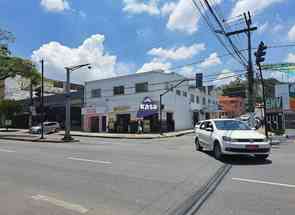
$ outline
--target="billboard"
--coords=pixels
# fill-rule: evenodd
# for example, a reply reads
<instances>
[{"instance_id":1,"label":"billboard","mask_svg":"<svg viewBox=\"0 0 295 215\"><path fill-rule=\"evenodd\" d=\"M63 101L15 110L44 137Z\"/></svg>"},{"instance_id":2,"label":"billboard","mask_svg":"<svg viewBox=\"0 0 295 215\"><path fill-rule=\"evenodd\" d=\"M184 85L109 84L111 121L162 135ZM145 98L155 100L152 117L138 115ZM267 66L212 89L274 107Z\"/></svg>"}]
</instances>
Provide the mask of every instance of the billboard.
<instances>
[{"instance_id":1,"label":"billboard","mask_svg":"<svg viewBox=\"0 0 295 215\"><path fill-rule=\"evenodd\" d=\"M295 84L289 84L289 105L290 107L288 108L295 111Z\"/></svg>"},{"instance_id":2,"label":"billboard","mask_svg":"<svg viewBox=\"0 0 295 215\"><path fill-rule=\"evenodd\" d=\"M295 111L295 84L279 84L275 86L275 97L281 97L282 99L282 106L283 110L290 110Z\"/></svg>"}]
</instances>

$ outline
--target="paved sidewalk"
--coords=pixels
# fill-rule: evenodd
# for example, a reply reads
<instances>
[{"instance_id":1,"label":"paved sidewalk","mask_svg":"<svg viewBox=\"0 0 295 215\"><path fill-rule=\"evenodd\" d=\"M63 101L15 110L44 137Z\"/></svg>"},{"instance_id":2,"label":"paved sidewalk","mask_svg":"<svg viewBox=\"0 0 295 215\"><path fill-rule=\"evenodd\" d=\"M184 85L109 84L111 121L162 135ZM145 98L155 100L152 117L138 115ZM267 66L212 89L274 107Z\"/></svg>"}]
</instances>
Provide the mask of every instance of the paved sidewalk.
<instances>
[{"instance_id":1,"label":"paved sidewalk","mask_svg":"<svg viewBox=\"0 0 295 215\"><path fill-rule=\"evenodd\" d=\"M181 131L171 132L160 134L128 134L108 133L98 133L82 132L72 131L71 134L72 136L83 137L89 137L108 138L128 139L153 139L162 138L175 137L182 136L184 135L193 133L194 131L192 128L191 130L187 130ZM63 132L59 132L62 134L63 134Z\"/></svg>"},{"instance_id":2,"label":"paved sidewalk","mask_svg":"<svg viewBox=\"0 0 295 215\"><path fill-rule=\"evenodd\" d=\"M74 137L79 137L102 138L125 139L156 139L163 138L176 137L184 135L193 133L195 131L191 130L186 130L182 131L172 132L160 134L124 134L102 133L94 133L84 132L72 131L71 134ZM61 131L58 133L47 135L45 135L45 139L40 139L40 135L32 134L29 133L27 129L9 129L11 130L7 131L4 129L0 129L0 139L14 140L21 141L41 142L58 143L63 143L62 136L64 135L64 131Z\"/></svg>"},{"instance_id":3,"label":"paved sidewalk","mask_svg":"<svg viewBox=\"0 0 295 215\"><path fill-rule=\"evenodd\" d=\"M11 129L8 131L1 129L0 130L0 139L9 140L23 141L38 142L57 143L63 143L62 138L60 135L53 134L51 135L45 135L45 139L40 139L40 135L32 134L29 133L28 130L24 129Z\"/></svg>"}]
</instances>

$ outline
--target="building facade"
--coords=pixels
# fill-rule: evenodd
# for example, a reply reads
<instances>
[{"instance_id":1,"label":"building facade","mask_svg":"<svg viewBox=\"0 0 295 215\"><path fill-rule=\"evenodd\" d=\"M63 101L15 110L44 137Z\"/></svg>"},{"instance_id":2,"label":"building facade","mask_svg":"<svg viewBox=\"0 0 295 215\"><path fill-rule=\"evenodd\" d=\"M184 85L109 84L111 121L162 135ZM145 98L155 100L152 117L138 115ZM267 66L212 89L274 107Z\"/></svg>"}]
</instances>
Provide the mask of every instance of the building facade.
<instances>
[{"instance_id":1,"label":"building facade","mask_svg":"<svg viewBox=\"0 0 295 215\"><path fill-rule=\"evenodd\" d=\"M222 96L219 96L218 100L220 105L222 109L222 112L221 117L233 118L241 116L245 111L245 106L244 99L241 97Z\"/></svg>"},{"instance_id":2,"label":"building facade","mask_svg":"<svg viewBox=\"0 0 295 215\"><path fill-rule=\"evenodd\" d=\"M16 115L13 120L13 126L19 128L27 128L31 125L39 124L41 120L40 102L32 91L32 97L31 99L30 84L30 80L18 76L14 78L8 78L0 82L0 99L13 100L20 102L23 108L22 112ZM45 79L44 84L44 104L45 120L52 121L58 121L63 127L65 119L65 86L65 82L53 80ZM72 117L71 124L73 129L81 130L82 127L81 112L84 102L84 86L76 84L71 84L71 112ZM30 115L32 120L29 124Z\"/></svg>"},{"instance_id":3,"label":"building facade","mask_svg":"<svg viewBox=\"0 0 295 215\"><path fill-rule=\"evenodd\" d=\"M88 82L85 83L85 94L84 96L85 104L82 110L84 124L83 126L85 131L100 132L136 132L140 122L144 132L158 132L160 128L160 94L186 78L176 73L168 73L153 71L155 72L142 73ZM185 82L178 87L172 90L162 97L162 130L167 131L181 130L192 128L195 122L209 117L213 114L207 112L215 110L214 106L217 102L216 96L212 93L208 96L208 88L204 90L199 90L190 86L189 82Z\"/></svg>"}]
</instances>

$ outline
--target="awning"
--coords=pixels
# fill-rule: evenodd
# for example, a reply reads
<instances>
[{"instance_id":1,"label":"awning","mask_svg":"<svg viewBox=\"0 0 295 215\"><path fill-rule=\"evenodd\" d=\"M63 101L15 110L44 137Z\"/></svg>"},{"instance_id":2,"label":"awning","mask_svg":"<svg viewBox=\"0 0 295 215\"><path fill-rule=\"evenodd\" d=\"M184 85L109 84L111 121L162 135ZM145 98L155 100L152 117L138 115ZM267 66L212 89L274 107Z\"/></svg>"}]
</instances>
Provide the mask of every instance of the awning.
<instances>
[{"instance_id":1,"label":"awning","mask_svg":"<svg viewBox=\"0 0 295 215\"><path fill-rule=\"evenodd\" d=\"M137 114L137 118L143 118L148 117L154 115L158 113L157 111L147 110L143 111L138 111Z\"/></svg>"}]
</instances>

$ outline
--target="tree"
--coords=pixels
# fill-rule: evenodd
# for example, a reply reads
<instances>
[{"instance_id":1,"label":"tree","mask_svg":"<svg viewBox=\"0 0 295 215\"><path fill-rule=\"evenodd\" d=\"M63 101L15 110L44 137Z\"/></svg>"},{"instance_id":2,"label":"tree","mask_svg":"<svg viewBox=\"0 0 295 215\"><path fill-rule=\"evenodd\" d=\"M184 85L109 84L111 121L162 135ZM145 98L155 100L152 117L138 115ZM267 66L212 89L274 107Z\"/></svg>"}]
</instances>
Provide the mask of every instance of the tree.
<instances>
[{"instance_id":1,"label":"tree","mask_svg":"<svg viewBox=\"0 0 295 215\"><path fill-rule=\"evenodd\" d=\"M12 33L7 31L3 30L0 29L0 80L4 80L8 78L13 78L18 75L19 76L26 78L31 79L34 85L36 85L40 80L40 74L30 60L23 59L19 57L17 57L11 56L11 54L8 48L8 44L12 42L14 42L15 39Z\"/></svg>"},{"instance_id":2,"label":"tree","mask_svg":"<svg viewBox=\"0 0 295 215\"><path fill-rule=\"evenodd\" d=\"M22 111L22 106L17 102L13 100L3 100L1 101L0 102L0 111L2 122L4 122L6 120L12 120L15 114L18 113ZM8 130L8 127L7 128Z\"/></svg>"}]
</instances>

